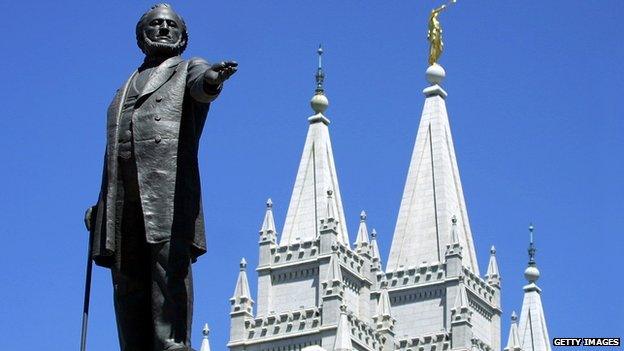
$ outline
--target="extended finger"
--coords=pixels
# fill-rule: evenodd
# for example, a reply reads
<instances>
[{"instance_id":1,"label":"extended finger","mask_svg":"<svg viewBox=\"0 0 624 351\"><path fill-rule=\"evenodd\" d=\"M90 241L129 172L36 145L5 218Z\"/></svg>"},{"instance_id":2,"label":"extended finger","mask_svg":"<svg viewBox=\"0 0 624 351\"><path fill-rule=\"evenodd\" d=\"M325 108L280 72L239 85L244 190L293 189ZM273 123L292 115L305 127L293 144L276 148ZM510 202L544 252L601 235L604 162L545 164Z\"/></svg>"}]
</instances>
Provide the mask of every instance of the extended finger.
<instances>
[{"instance_id":1,"label":"extended finger","mask_svg":"<svg viewBox=\"0 0 624 351\"><path fill-rule=\"evenodd\" d=\"M227 76L232 76L233 74L237 72L237 68L236 67L232 67L229 71L229 75Z\"/></svg>"},{"instance_id":2,"label":"extended finger","mask_svg":"<svg viewBox=\"0 0 624 351\"><path fill-rule=\"evenodd\" d=\"M216 63L212 65L211 64L211 69L217 71L219 71L226 67L227 67L225 62L221 61L223 62Z\"/></svg>"}]
</instances>

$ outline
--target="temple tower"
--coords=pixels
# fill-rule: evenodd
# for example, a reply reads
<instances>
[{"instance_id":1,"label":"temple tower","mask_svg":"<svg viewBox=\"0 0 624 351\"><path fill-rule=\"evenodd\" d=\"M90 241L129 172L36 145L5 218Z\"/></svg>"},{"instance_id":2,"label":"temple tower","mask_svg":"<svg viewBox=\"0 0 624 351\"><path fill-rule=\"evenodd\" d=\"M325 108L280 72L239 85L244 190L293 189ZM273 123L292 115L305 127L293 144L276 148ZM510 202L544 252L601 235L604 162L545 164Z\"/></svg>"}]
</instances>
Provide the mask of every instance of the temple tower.
<instances>
[{"instance_id":1,"label":"temple tower","mask_svg":"<svg viewBox=\"0 0 624 351\"><path fill-rule=\"evenodd\" d=\"M536 248L533 240L534 226L529 225L530 242L528 251L529 255L528 266L524 273L525 278L529 283L523 287L524 294L520 317L518 324L518 334L520 342L520 346L523 351L551 351L551 346L541 299L541 290L536 283L540 276L535 259Z\"/></svg>"},{"instance_id":2,"label":"temple tower","mask_svg":"<svg viewBox=\"0 0 624 351\"><path fill-rule=\"evenodd\" d=\"M308 118L308 130L281 236L276 228L272 200L267 201L258 239L259 251L257 304L251 297L244 259L240 265L240 272L232 300L230 340L228 346L231 351L350 350L389 351L393 350L444 351L464 350L501 351L501 277L496 248L490 247L486 274L481 276L464 196L446 106L447 93L441 85L446 73L436 62L425 71L429 85L424 89L424 104L385 272L376 229L369 231L368 216L363 210L360 215L358 229L352 246L348 233L329 130L330 119L324 114L330 104L323 85L325 77L319 48L319 64L316 74L316 89L311 101L313 115ZM551 351L540 297L541 291L535 283L540 276L534 260L535 248L531 238L529 266L524 274L528 280L520 318L512 317L512 332L505 351Z\"/></svg>"},{"instance_id":3,"label":"temple tower","mask_svg":"<svg viewBox=\"0 0 624 351\"><path fill-rule=\"evenodd\" d=\"M492 248L487 277L481 277L469 222L446 106L447 93L441 85L446 73L440 64L435 63L426 70L426 76L429 86L424 89L425 100L400 207L385 273L378 273L379 285L388 289L394 317L396 321L395 338L399 349L461 349L500 350L500 276L494 250Z\"/></svg>"},{"instance_id":4,"label":"temple tower","mask_svg":"<svg viewBox=\"0 0 624 351\"><path fill-rule=\"evenodd\" d=\"M392 345L392 320L387 299L382 301L382 312L373 325L373 313L377 311L380 295L373 292L377 288L373 262L380 268L379 254L375 239L371 241L364 211L360 217L360 224L354 249L350 244L329 131L330 119L324 114L329 105L323 84L325 77L321 59L323 52L320 46L318 51L319 63L316 75L316 89L310 103L314 114L308 118L308 131L282 233L279 239L273 214L273 203L268 199L259 235L258 289L256 311L253 311L253 300L248 296L247 277L242 263L235 295L232 299L232 328L228 345L231 351L247 350L311 350L321 348L327 350L384 350L385 345Z\"/></svg>"}]
</instances>

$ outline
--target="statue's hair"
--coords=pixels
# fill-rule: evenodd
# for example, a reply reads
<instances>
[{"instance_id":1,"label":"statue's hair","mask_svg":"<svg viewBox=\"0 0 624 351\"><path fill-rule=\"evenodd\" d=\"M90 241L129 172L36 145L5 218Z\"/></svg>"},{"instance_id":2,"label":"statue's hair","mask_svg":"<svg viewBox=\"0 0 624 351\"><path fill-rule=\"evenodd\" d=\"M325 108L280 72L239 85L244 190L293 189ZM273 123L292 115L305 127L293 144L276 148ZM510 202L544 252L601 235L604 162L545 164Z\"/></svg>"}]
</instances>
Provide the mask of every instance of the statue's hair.
<instances>
[{"instance_id":1,"label":"statue's hair","mask_svg":"<svg viewBox=\"0 0 624 351\"><path fill-rule=\"evenodd\" d=\"M144 22L147 17L149 13L159 8L167 8L176 14L180 21L180 28L182 33L181 40L184 44L180 46L179 50L179 54L185 51L188 44L188 32L186 24L183 18L178 13L174 11L171 5L167 3L159 3L152 6L148 11L143 14L137 23L135 31L136 31L136 36L137 44L142 51L145 52L144 43L145 45L142 30Z\"/></svg>"}]
</instances>

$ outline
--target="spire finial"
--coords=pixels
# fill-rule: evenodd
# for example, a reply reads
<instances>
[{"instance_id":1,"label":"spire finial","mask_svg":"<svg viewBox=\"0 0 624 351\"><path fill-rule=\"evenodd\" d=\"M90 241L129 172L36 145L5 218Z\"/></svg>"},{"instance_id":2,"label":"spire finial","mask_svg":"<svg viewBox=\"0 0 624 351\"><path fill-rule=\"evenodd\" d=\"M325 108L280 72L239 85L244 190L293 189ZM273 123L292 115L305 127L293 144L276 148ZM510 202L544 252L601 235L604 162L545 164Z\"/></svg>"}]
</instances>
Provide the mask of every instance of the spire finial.
<instances>
[{"instance_id":1,"label":"spire finial","mask_svg":"<svg viewBox=\"0 0 624 351\"><path fill-rule=\"evenodd\" d=\"M533 237L535 226L531 223L528 228L530 237L529 250L528 248L529 258L529 266L533 266L532 267L536 265L535 256L536 249L534 243L534 239Z\"/></svg>"},{"instance_id":2,"label":"spire finial","mask_svg":"<svg viewBox=\"0 0 624 351\"><path fill-rule=\"evenodd\" d=\"M240 270L242 271L246 270L247 264L246 259L243 257L240 262L239 267L240 265Z\"/></svg>"},{"instance_id":3,"label":"spire finial","mask_svg":"<svg viewBox=\"0 0 624 351\"><path fill-rule=\"evenodd\" d=\"M495 255L496 253L496 249L494 245L492 245L490 251L490 253L491 255Z\"/></svg>"},{"instance_id":4,"label":"spire finial","mask_svg":"<svg viewBox=\"0 0 624 351\"><path fill-rule=\"evenodd\" d=\"M535 255L536 249L533 238L534 229L536 229L532 223L529 225L530 241L528 250L529 258L528 266L524 273L525 277L529 283L535 283L539 279L540 275L535 259Z\"/></svg>"},{"instance_id":5,"label":"spire finial","mask_svg":"<svg viewBox=\"0 0 624 351\"><path fill-rule=\"evenodd\" d=\"M320 43L317 51L318 57L318 66L316 76L316 81L317 85L316 90L316 94L323 94L324 92L323 84L325 76L322 66L322 57L323 51L322 46Z\"/></svg>"},{"instance_id":6,"label":"spire finial","mask_svg":"<svg viewBox=\"0 0 624 351\"><path fill-rule=\"evenodd\" d=\"M200 351L210 351L209 336L209 331L208 324L205 324L203 330L202 329L203 338L201 346Z\"/></svg>"},{"instance_id":7,"label":"spire finial","mask_svg":"<svg viewBox=\"0 0 624 351\"><path fill-rule=\"evenodd\" d=\"M365 211L363 209L360 214L360 220L363 221L361 222L366 221L367 215Z\"/></svg>"},{"instance_id":8,"label":"spire finial","mask_svg":"<svg viewBox=\"0 0 624 351\"><path fill-rule=\"evenodd\" d=\"M273 207L273 203L271 198L268 198L266 202L266 207L270 209L271 208Z\"/></svg>"},{"instance_id":9,"label":"spire finial","mask_svg":"<svg viewBox=\"0 0 624 351\"><path fill-rule=\"evenodd\" d=\"M371 233L371 237L374 239L378 238L377 237L377 232L375 228L373 228Z\"/></svg>"},{"instance_id":10,"label":"spire finial","mask_svg":"<svg viewBox=\"0 0 624 351\"><path fill-rule=\"evenodd\" d=\"M324 89L323 85L325 77L325 74L322 67L322 58L323 50L320 44L317 51L318 57L318 66L317 71L315 76L316 80L316 85L315 94L312 98L310 103L312 108L314 112L318 114L322 114L327 108L329 104L328 100L324 93ZM328 120L325 124L329 124Z\"/></svg>"},{"instance_id":11,"label":"spire finial","mask_svg":"<svg viewBox=\"0 0 624 351\"><path fill-rule=\"evenodd\" d=\"M511 318L512 323L518 322L517 321L518 318L516 312L514 311L516 310L512 311Z\"/></svg>"}]
</instances>

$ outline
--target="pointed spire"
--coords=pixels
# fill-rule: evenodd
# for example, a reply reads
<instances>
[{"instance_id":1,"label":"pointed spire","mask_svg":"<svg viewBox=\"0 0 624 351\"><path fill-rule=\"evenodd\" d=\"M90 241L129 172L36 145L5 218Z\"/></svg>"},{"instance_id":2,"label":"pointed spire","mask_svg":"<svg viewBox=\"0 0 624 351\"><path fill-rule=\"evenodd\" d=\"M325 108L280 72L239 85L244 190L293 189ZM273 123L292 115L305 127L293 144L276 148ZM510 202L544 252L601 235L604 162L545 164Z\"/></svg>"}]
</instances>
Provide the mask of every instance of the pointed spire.
<instances>
[{"instance_id":1,"label":"pointed spire","mask_svg":"<svg viewBox=\"0 0 624 351\"><path fill-rule=\"evenodd\" d=\"M247 263L245 259L246 258L242 258L239 265L240 269L235 289L231 300L235 300L235 303L239 303L251 300L251 295L248 281L246 271Z\"/></svg>"},{"instance_id":2,"label":"pointed spire","mask_svg":"<svg viewBox=\"0 0 624 351\"><path fill-rule=\"evenodd\" d=\"M454 244L459 243L459 237L457 231L457 218L454 214L451 220L452 224L451 229L451 243Z\"/></svg>"},{"instance_id":3,"label":"pointed spire","mask_svg":"<svg viewBox=\"0 0 624 351\"><path fill-rule=\"evenodd\" d=\"M463 265L479 276L479 269L467 212L445 101L446 94L438 84L445 74L441 66L437 65L429 67L427 74L432 85L424 89L425 101L416 138L394 233L386 271L398 271L400 267L417 266L425 262L442 262L448 245L453 243L451 224L448 220L453 215L457 215L457 224L454 234L463 250Z\"/></svg>"},{"instance_id":4,"label":"pointed spire","mask_svg":"<svg viewBox=\"0 0 624 351\"><path fill-rule=\"evenodd\" d=\"M331 248L334 250L334 253L332 254L330 259L326 281L331 283L334 282L338 282L342 283L342 277L341 268L338 260L337 253L337 247L335 246Z\"/></svg>"},{"instance_id":5,"label":"pointed spire","mask_svg":"<svg viewBox=\"0 0 624 351\"><path fill-rule=\"evenodd\" d=\"M205 324L203 330L202 329L203 338L201 346L200 351L210 351L209 338L209 331L208 324Z\"/></svg>"},{"instance_id":6,"label":"pointed spire","mask_svg":"<svg viewBox=\"0 0 624 351\"><path fill-rule=\"evenodd\" d=\"M360 218L360 222L358 230L357 239L356 237L355 247L358 249L363 249L369 246L370 242L369 239L369 235L366 223L366 220L367 216L365 211L361 211Z\"/></svg>"},{"instance_id":7,"label":"pointed spire","mask_svg":"<svg viewBox=\"0 0 624 351\"><path fill-rule=\"evenodd\" d=\"M376 312L373 317L374 327L381 337L383 350L395 350L395 331L394 331L396 320L392 315L391 304L387 288L383 287L379 293L379 299L377 305Z\"/></svg>"},{"instance_id":8,"label":"pointed spire","mask_svg":"<svg viewBox=\"0 0 624 351\"><path fill-rule=\"evenodd\" d=\"M340 310L340 316L339 323L337 328L336 337L333 350L336 351L352 351L353 349L350 332L350 329L345 305L341 305Z\"/></svg>"},{"instance_id":9,"label":"pointed spire","mask_svg":"<svg viewBox=\"0 0 624 351\"><path fill-rule=\"evenodd\" d=\"M334 192L330 189L326 191L327 197L327 201L325 219L330 219L334 220L336 219L336 215L335 204L332 196Z\"/></svg>"},{"instance_id":10,"label":"pointed spire","mask_svg":"<svg viewBox=\"0 0 624 351\"><path fill-rule=\"evenodd\" d=\"M509 335L507 345L504 349L504 351L521 351L520 340L518 333L518 318L515 311L513 311L511 317L511 323Z\"/></svg>"},{"instance_id":11,"label":"pointed spire","mask_svg":"<svg viewBox=\"0 0 624 351\"><path fill-rule=\"evenodd\" d=\"M280 245L289 245L295 242L301 242L315 240L319 235L319 222L325 214L328 202L325 192L330 188L333 192L333 198L335 209L335 219L338 224L338 241L349 248L348 233L342 203L328 126L330 122L323 114L329 103L324 93L323 83L325 78L322 67L317 72L317 89L320 82L321 93L317 93L312 97L311 104L315 114L307 119L310 123L291 198L282 232Z\"/></svg>"},{"instance_id":12,"label":"pointed spire","mask_svg":"<svg viewBox=\"0 0 624 351\"><path fill-rule=\"evenodd\" d=\"M260 235L265 239L271 240L275 239L276 233L276 228L272 209L273 207L273 201L269 198L266 203L266 209L264 219L260 231Z\"/></svg>"},{"instance_id":13,"label":"pointed spire","mask_svg":"<svg viewBox=\"0 0 624 351\"><path fill-rule=\"evenodd\" d=\"M496 257L496 249L492 244L490 251L490 257L487 270L486 277L488 284L494 286L500 287L500 274Z\"/></svg>"},{"instance_id":14,"label":"pointed spire","mask_svg":"<svg viewBox=\"0 0 624 351\"><path fill-rule=\"evenodd\" d=\"M459 239L457 224L457 218L454 214L451 221L450 243L446 245L445 258L447 261L450 257L457 256L461 261L463 258L463 254L462 256L463 248ZM464 263L460 263L460 267L461 265Z\"/></svg>"},{"instance_id":15,"label":"pointed spire","mask_svg":"<svg viewBox=\"0 0 624 351\"><path fill-rule=\"evenodd\" d=\"M377 307L376 313L376 317L392 317L390 300L387 288L383 287L381 291L378 304Z\"/></svg>"},{"instance_id":16,"label":"pointed spire","mask_svg":"<svg viewBox=\"0 0 624 351\"><path fill-rule=\"evenodd\" d=\"M377 237L377 231L373 228L371 232L370 252L372 264L371 265L371 272L375 273L376 272L381 272L382 270L381 257L378 244Z\"/></svg>"},{"instance_id":17,"label":"pointed spire","mask_svg":"<svg viewBox=\"0 0 624 351\"><path fill-rule=\"evenodd\" d=\"M457 326L465 324L471 324L472 310L468 307L470 306L465 284L463 276L460 276L457 293L453 307L451 310L452 321L451 322L452 325Z\"/></svg>"},{"instance_id":18,"label":"pointed spire","mask_svg":"<svg viewBox=\"0 0 624 351\"><path fill-rule=\"evenodd\" d=\"M518 327L518 333L520 340L520 344L523 351L550 351L551 347L546 322L544 311L541 299L541 289L536 285L536 281L540 278L540 273L536 265L535 256L536 249L533 236L535 227L531 223L529 230L530 241L528 250L529 256L528 266L523 274L529 283L524 288L524 294L522 307Z\"/></svg>"},{"instance_id":19,"label":"pointed spire","mask_svg":"<svg viewBox=\"0 0 624 351\"><path fill-rule=\"evenodd\" d=\"M375 228L373 228L371 232L371 255L373 259L376 259L381 260L377 239L378 234Z\"/></svg>"},{"instance_id":20,"label":"pointed spire","mask_svg":"<svg viewBox=\"0 0 624 351\"><path fill-rule=\"evenodd\" d=\"M457 311L459 311L468 307L469 306L469 302L464 284L460 283L458 287L459 287L458 293L456 297L453 309Z\"/></svg>"}]
</instances>

